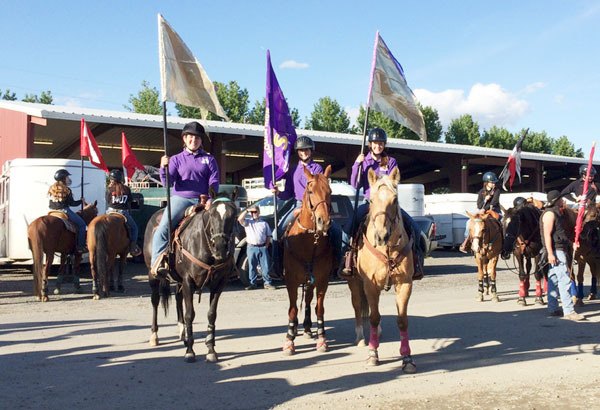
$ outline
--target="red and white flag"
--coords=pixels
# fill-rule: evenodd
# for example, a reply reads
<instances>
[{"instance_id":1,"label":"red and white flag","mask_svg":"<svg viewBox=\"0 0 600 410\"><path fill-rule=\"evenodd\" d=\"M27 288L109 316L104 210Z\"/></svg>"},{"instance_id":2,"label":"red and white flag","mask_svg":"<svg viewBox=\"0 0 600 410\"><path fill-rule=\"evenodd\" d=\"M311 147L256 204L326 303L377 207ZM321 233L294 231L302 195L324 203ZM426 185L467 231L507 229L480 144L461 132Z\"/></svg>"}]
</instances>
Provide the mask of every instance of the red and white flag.
<instances>
[{"instance_id":1,"label":"red and white flag","mask_svg":"<svg viewBox=\"0 0 600 410\"><path fill-rule=\"evenodd\" d=\"M128 179L131 179L136 169L141 169L139 170L145 171L144 167L138 160L134 154L128 143L124 132L122 132L122 160L123 166L126 170Z\"/></svg>"},{"instance_id":2,"label":"red and white flag","mask_svg":"<svg viewBox=\"0 0 600 410\"><path fill-rule=\"evenodd\" d=\"M516 176L520 177L519 178L519 184L521 181L521 149L523 141L526 136L528 132L528 128L519 139L513 149L507 160L507 163L504 168L500 175L500 179L502 179L502 185L505 191L507 191L506 184L509 183L509 188L512 192L512 187Z\"/></svg>"},{"instance_id":3,"label":"red and white flag","mask_svg":"<svg viewBox=\"0 0 600 410\"><path fill-rule=\"evenodd\" d=\"M90 162L95 166L103 170L108 173L109 171L103 159L95 139L90 130L83 117L81 121L80 146L80 156L87 156Z\"/></svg>"}]
</instances>

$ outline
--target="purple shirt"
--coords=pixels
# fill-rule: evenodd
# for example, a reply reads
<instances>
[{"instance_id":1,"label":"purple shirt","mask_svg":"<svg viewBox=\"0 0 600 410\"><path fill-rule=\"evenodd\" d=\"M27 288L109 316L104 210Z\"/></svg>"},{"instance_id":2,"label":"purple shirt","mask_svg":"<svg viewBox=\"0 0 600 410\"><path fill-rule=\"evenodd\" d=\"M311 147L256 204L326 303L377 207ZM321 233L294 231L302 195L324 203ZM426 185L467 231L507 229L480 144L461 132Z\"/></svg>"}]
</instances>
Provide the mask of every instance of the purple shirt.
<instances>
[{"instance_id":1,"label":"purple shirt","mask_svg":"<svg viewBox=\"0 0 600 410\"><path fill-rule=\"evenodd\" d=\"M286 176L285 190L279 195L279 199L288 199L292 197L299 201L302 201L307 183L307 178L304 172L304 166L314 175L323 173L323 169L321 165L311 160L308 164L304 165L300 160L297 165L292 175L292 179Z\"/></svg>"},{"instance_id":2,"label":"purple shirt","mask_svg":"<svg viewBox=\"0 0 600 410\"><path fill-rule=\"evenodd\" d=\"M392 157L388 156L388 164L384 167L380 166L380 162L373 158L371 151L365 157L362 163L362 172L359 179L358 170L360 163L355 162L352 167L351 180L351 185L357 189L363 188L365 200L370 198L370 188L368 182L368 172L371 168L374 170L378 177L390 174L393 170L393 169L398 167L396 160Z\"/></svg>"},{"instance_id":3,"label":"purple shirt","mask_svg":"<svg viewBox=\"0 0 600 410\"><path fill-rule=\"evenodd\" d=\"M217 193L219 188L219 171L216 160L212 155L200 149L195 155L184 149L181 153L175 155L169 158L169 176L173 194L186 198L197 198L202 194L208 195L211 185ZM165 168L160 168L160 178L164 186L166 182Z\"/></svg>"}]
</instances>

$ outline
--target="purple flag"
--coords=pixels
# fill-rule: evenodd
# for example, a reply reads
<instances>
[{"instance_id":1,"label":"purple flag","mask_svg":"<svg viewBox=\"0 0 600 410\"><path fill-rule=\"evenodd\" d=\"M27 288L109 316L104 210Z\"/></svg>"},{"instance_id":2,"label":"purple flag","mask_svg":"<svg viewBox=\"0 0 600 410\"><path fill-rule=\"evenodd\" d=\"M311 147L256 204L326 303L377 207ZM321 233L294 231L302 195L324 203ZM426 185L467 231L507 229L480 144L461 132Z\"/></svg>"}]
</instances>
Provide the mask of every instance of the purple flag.
<instances>
[{"instance_id":1,"label":"purple flag","mask_svg":"<svg viewBox=\"0 0 600 410\"><path fill-rule=\"evenodd\" d=\"M290 156L297 137L296 133L286 100L279 85L271 64L270 53L267 49L266 105L265 110L265 131L263 161L263 166L264 186L267 188L272 188L276 182L285 177L289 170ZM274 162L274 173L272 166Z\"/></svg>"}]
</instances>

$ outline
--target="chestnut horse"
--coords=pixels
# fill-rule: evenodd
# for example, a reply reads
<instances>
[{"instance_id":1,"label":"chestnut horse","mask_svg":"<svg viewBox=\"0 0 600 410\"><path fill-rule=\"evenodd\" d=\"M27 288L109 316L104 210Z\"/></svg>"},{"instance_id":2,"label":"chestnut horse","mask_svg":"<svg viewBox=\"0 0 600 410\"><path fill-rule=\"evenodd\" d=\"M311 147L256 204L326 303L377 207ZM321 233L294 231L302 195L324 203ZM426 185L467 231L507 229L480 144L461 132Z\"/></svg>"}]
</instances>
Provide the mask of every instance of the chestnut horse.
<instances>
[{"instance_id":1,"label":"chestnut horse","mask_svg":"<svg viewBox=\"0 0 600 410\"><path fill-rule=\"evenodd\" d=\"M237 221L237 207L234 201L238 191L233 192L233 198L216 198L208 209L195 212L182 222L187 227L175 233L174 244L174 259L170 276L177 284L176 298L178 322L183 330L180 334L187 349L184 358L187 363L195 362L193 326L195 316L193 297L196 292L200 293L206 285L210 290L210 305L208 311L208 331L205 340L208 351L206 362L218 362L218 357L215 348L215 325L219 298L230 276L235 268L234 257L234 237ZM170 291L170 278L154 277L149 272L149 283L152 290L151 300L153 308L150 345L154 346L158 345L158 336L157 313L159 300L167 314ZM150 269L151 248L154 230L165 210L161 209L152 216L146 228L145 234L144 253L146 265Z\"/></svg>"},{"instance_id":2,"label":"chestnut horse","mask_svg":"<svg viewBox=\"0 0 600 410\"><path fill-rule=\"evenodd\" d=\"M371 168L368 173L371 196L371 202L366 221L366 231L358 237L357 245L356 272L348 279L355 315L356 342L360 345L364 344L363 320L368 314L370 323L369 352L368 365L375 365L379 363L378 353L381 316L379 310L379 301L381 292L389 281L394 286L396 297L397 319L400 335L400 355L402 359L402 369L404 373L416 373L416 365L411 356L408 329L408 303L411 295L414 269L412 246L414 238L410 238L404 223L398 201L397 187L400 181L400 172L396 167L389 176L384 176L379 179Z\"/></svg>"},{"instance_id":3,"label":"chestnut horse","mask_svg":"<svg viewBox=\"0 0 600 410\"><path fill-rule=\"evenodd\" d=\"M517 303L523 306L527 305L526 299L529 295L531 266L535 267L534 276L536 280L536 294L535 303L543 305L543 284L544 274L543 269L539 267L540 253L542 249L542 243L540 231L540 224L541 210L532 204L528 204L521 207L503 210L504 216L503 223L504 239L501 257L506 260L513 254L518 266L519 282L519 290Z\"/></svg>"},{"instance_id":4,"label":"chestnut horse","mask_svg":"<svg viewBox=\"0 0 600 410\"><path fill-rule=\"evenodd\" d=\"M503 233L501 224L494 216L495 212L491 213L487 211L482 214L473 214L466 212L469 217L469 235L472 240L471 248L474 253L478 271L478 301L484 301L484 279L486 284L486 293L489 294L491 287L492 301L499 302L496 285L496 268L499 256L503 248Z\"/></svg>"},{"instance_id":5,"label":"chestnut horse","mask_svg":"<svg viewBox=\"0 0 600 410\"><path fill-rule=\"evenodd\" d=\"M61 263L66 260L68 255L74 254L73 266L74 282L75 290L79 289L79 273L81 258L81 253L75 253L76 241L76 234L68 230L60 217L49 215L45 215L34 220L28 227L28 237L29 247L32 252L33 265L32 269L33 273L34 295L37 300L44 302L48 301L48 280L55 253L61 253ZM87 224L98 214L96 200L94 203L86 205L82 210L77 212ZM57 290L59 290L58 279L57 277ZM44 255L46 262L44 265Z\"/></svg>"},{"instance_id":6,"label":"chestnut horse","mask_svg":"<svg viewBox=\"0 0 600 410\"><path fill-rule=\"evenodd\" d=\"M333 267L333 253L327 233L330 226L331 190L328 179L331 172L331 166L328 166L323 174L313 175L304 167L307 182L300 212L283 238L283 254L284 278L289 298L288 321L288 329L283 350L284 354L289 355L295 353L294 340L297 334L298 322L298 308L297 303L298 289L301 285L305 291L305 318L303 324L305 337L313 338L310 307L316 287L317 300L315 310L317 321L317 337L316 348L320 353L328 350L325 332L324 315L324 300L328 285L329 276Z\"/></svg>"},{"instance_id":7,"label":"chestnut horse","mask_svg":"<svg viewBox=\"0 0 600 410\"><path fill-rule=\"evenodd\" d=\"M125 224L126 220L124 216L117 212L113 212L95 217L89 225L87 232L87 241L89 252L89 259L92 278L92 296L94 300L100 299L100 296L108 297L111 290L115 290L113 273L116 257L119 256L118 274L117 281L117 289L120 293L124 291L122 276L129 250L130 243L128 230Z\"/></svg>"}]
</instances>

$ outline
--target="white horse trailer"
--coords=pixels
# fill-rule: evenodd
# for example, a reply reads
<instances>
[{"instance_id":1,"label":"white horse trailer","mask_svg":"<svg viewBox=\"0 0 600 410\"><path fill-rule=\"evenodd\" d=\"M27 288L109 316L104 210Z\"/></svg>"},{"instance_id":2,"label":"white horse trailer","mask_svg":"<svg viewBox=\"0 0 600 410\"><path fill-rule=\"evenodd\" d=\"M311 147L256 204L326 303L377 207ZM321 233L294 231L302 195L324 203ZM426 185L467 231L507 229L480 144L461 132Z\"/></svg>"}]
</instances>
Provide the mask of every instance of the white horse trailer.
<instances>
[{"instance_id":1,"label":"white horse trailer","mask_svg":"<svg viewBox=\"0 0 600 410\"><path fill-rule=\"evenodd\" d=\"M66 169L71 173L73 197L77 200L81 197L81 182L82 164L80 160L57 159L14 159L5 163L2 168L2 173L0 177L0 261L25 261L31 259L31 253L28 246L27 229L29 224L35 219L46 214L48 210L48 189L55 182L53 177L56 171L62 168ZM105 201L106 174L88 161L83 161L84 187L83 196L87 202L98 201L98 213L105 213ZM75 212L80 208L72 208Z\"/></svg>"}]
</instances>

